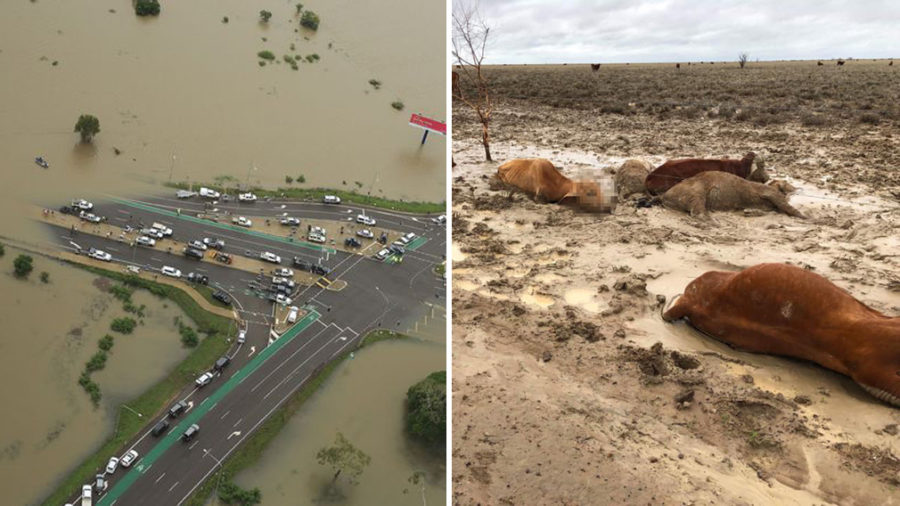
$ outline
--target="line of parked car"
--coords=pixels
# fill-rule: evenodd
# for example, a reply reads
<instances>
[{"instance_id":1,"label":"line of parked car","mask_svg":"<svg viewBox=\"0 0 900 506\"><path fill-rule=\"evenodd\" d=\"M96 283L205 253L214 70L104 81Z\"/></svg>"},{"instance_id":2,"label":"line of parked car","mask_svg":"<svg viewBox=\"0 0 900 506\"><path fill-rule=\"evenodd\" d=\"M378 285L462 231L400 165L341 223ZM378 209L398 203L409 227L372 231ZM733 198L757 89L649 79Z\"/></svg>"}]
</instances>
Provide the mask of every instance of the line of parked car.
<instances>
[{"instance_id":1,"label":"line of parked car","mask_svg":"<svg viewBox=\"0 0 900 506\"><path fill-rule=\"evenodd\" d=\"M405 254L406 248L416 237L415 233L410 232L401 237L390 245L382 249L374 255L374 258L380 261L384 261L391 256L401 256Z\"/></svg>"}]
</instances>

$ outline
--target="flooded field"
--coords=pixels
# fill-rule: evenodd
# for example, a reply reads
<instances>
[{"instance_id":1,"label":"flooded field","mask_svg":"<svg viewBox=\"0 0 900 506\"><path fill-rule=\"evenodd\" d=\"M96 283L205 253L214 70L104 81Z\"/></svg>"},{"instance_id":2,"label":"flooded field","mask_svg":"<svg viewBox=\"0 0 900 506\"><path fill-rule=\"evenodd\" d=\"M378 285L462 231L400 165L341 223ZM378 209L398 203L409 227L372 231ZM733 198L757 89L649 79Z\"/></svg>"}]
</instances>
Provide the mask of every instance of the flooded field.
<instances>
[{"instance_id":1,"label":"flooded field","mask_svg":"<svg viewBox=\"0 0 900 506\"><path fill-rule=\"evenodd\" d=\"M404 400L408 388L432 372L445 369L445 345L429 341L405 340L378 343L357 353L354 359L347 359L323 386L300 410L266 451L257 465L237 476L236 482L245 488L260 487L264 504L309 504L328 503L324 496L332 475L329 468L318 465L315 455L319 449L330 444L340 430L354 445L371 456L371 462L361 476L357 486L344 485L341 489L346 496L339 504L349 505L390 504L395 505L423 505L422 490L406 481L415 471L426 472L425 497L428 504L443 504L445 496L444 461L428 455L418 444L409 441L403 431Z\"/></svg>"},{"instance_id":2,"label":"flooded field","mask_svg":"<svg viewBox=\"0 0 900 506\"><path fill-rule=\"evenodd\" d=\"M180 309L146 293L136 292L132 298L136 305L146 304L146 317L130 336L109 331L110 320L125 315L120 302L93 285L95 276L42 257L34 257L35 270L27 281L14 279L11 274L11 261L19 252L8 247L0 260L0 320L5 328L0 342L0 366L6 379L0 398L5 408L0 427L3 436L0 451L0 472L5 504L33 504L43 498L57 481L108 437L115 420L117 405L135 396L160 379L186 355L173 323L175 316L184 317ZM104 397L96 410L77 382L85 363L97 350L97 340L108 333L114 335L115 341L105 369L94 373L93 378L100 386ZM49 273L49 284L38 280L41 271Z\"/></svg>"}]
</instances>

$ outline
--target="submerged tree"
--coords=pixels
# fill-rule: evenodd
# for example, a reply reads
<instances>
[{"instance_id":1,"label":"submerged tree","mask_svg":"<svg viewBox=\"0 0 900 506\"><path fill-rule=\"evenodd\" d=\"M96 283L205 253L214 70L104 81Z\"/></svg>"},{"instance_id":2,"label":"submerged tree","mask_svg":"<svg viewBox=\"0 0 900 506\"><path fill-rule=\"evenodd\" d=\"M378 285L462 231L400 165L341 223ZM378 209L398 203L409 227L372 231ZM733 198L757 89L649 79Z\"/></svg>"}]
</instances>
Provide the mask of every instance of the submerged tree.
<instances>
[{"instance_id":1,"label":"submerged tree","mask_svg":"<svg viewBox=\"0 0 900 506\"><path fill-rule=\"evenodd\" d=\"M433 448L439 450L444 448L446 439L446 371L439 371L429 375L423 380L408 389L406 403L406 429L409 434L416 438L421 440Z\"/></svg>"},{"instance_id":2,"label":"submerged tree","mask_svg":"<svg viewBox=\"0 0 900 506\"><path fill-rule=\"evenodd\" d=\"M269 23L268 22L272 16L272 12L265 10L261 10L259 13L261 22L265 23Z\"/></svg>"},{"instance_id":3,"label":"submerged tree","mask_svg":"<svg viewBox=\"0 0 900 506\"><path fill-rule=\"evenodd\" d=\"M317 30L320 22L319 16L312 11L307 10L303 12L301 17L300 24L305 27L315 31Z\"/></svg>"},{"instance_id":4,"label":"submerged tree","mask_svg":"<svg viewBox=\"0 0 900 506\"><path fill-rule=\"evenodd\" d=\"M358 478L369 464L371 460L370 456L359 449L346 439L342 433L338 432L335 439L334 445L320 449L316 456L319 464L325 466L330 466L335 472L332 479L333 486L342 473L348 475L348 481L352 484L356 484Z\"/></svg>"},{"instance_id":5,"label":"submerged tree","mask_svg":"<svg viewBox=\"0 0 900 506\"><path fill-rule=\"evenodd\" d=\"M491 161L489 126L492 118L493 104L488 81L482 70L482 66L490 33L490 28L480 15L477 4L472 4L462 1L454 2L452 17L453 31L452 42L453 46L452 53L459 73L453 72L453 99L461 101L474 111L482 126L482 139L486 160ZM469 95L463 90L471 90L473 94Z\"/></svg>"},{"instance_id":6,"label":"submerged tree","mask_svg":"<svg viewBox=\"0 0 900 506\"><path fill-rule=\"evenodd\" d=\"M160 5L158 0L137 0L135 4L135 9L136 15L141 16L158 16L160 13Z\"/></svg>"},{"instance_id":7,"label":"submerged tree","mask_svg":"<svg viewBox=\"0 0 900 506\"><path fill-rule=\"evenodd\" d=\"M749 56L749 54L745 52L739 53L738 60L738 61L740 68L744 68L748 60Z\"/></svg>"},{"instance_id":8,"label":"submerged tree","mask_svg":"<svg viewBox=\"0 0 900 506\"><path fill-rule=\"evenodd\" d=\"M79 133L81 137L81 141L84 143L89 143L96 134L100 132L100 126L99 121L95 116L87 114L81 114L75 126L74 131Z\"/></svg>"}]
</instances>

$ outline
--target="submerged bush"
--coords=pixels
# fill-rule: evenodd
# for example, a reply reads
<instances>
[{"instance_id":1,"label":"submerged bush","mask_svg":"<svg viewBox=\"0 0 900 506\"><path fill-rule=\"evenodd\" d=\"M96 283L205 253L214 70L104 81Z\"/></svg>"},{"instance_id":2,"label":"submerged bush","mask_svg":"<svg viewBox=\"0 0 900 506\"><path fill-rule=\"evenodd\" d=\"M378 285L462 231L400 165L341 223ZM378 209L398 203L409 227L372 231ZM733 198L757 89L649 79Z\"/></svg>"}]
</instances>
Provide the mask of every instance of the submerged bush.
<instances>
[{"instance_id":1,"label":"submerged bush","mask_svg":"<svg viewBox=\"0 0 900 506\"><path fill-rule=\"evenodd\" d=\"M118 318L113 320L111 324L111 330L118 332L125 334L130 334L134 329L136 325L136 321L134 319L127 317L122 318Z\"/></svg>"},{"instance_id":2,"label":"submerged bush","mask_svg":"<svg viewBox=\"0 0 900 506\"><path fill-rule=\"evenodd\" d=\"M319 16L312 11L307 10L303 13L301 17L300 24L305 27L315 31L318 27L320 22Z\"/></svg>"},{"instance_id":3,"label":"submerged bush","mask_svg":"<svg viewBox=\"0 0 900 506\"><path fill-rule=\"evenodd\" d=\"M264 50L257 53L258 57L264 60L272 61L275 60L275 56L273 52L266 50Z\"/></svg>"},{"instance_id":4,"label":"submerged bush","mask_svg":"<svg viewBox=\"0 0 900 506\"><path fill-rule=\"evenodd\" d=\"M141 16L158 16L160 13L160 5L158 0L137 0L135 4L135 11L136 15Z\"/></svg>"}]
</instances>

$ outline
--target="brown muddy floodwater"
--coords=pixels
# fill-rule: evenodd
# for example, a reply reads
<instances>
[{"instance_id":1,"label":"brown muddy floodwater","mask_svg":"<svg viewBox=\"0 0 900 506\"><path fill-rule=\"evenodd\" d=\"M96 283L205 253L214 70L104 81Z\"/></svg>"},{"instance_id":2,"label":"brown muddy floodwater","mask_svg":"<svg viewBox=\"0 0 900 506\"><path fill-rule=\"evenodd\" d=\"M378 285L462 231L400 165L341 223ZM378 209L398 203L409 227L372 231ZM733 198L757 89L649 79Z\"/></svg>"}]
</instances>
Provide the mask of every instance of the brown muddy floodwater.
<instances>
[{"instance_id":1,"label":"brown muddy floodwater","mask_svg":"<svg viewBox=\"0 0 900 506\"><path fill-rule=\"evenodd\" d=\"M444 459L430 455L405 436L403 426L404 400L408 388L432 372L445 369L445 344L410 339L377 343L356 353L355 358L345 360L322 387L306 403L270 445L257 465L239 474L235 481L246 488L260 487L264 504L423 505L421 489L407 481L415 471L426 472L425 498L430 505L444 504L446 495ZM343 500L324 499L332 474L330 469L319 465L316 460L317 450L333 443L336 432L342 432L353 444L372 458L356 486L343 484L340 489L344 495Z\"/></svg>"},{"instance_id":2,"label":"brown muddy floodwater","mask_svg":"<svg viewBox=\"0 0 900 506\"><path fill-rule=\"evenodd\" d=\"M168 373L188 353L181 346L173 319L177 316L185 317L180 309L145 292L136 292L132 298L136 305L146 304L144 322L129 336L109 331L111 319L127 315L119 302L93 285L94 275L40 256L34 256L34 270L27 281L19 280L11 276L13 258L21 252L7 247L0 262L0 320L4 329L0 341L0 369L3 378L0 399L5 413L0 419L0 487L4 492L3 504L33 504L39 502L65 474L99 446L111 433L118 404L136 396ZM115 341L105 369L94 373L93 378L100 386L103 396L100 407L95 409L77 382L85 363L97 350L97 339L108 333L115 336ZM39 282L41 271L49 273L49 284Z\"/></svg>"}]
</instances>

